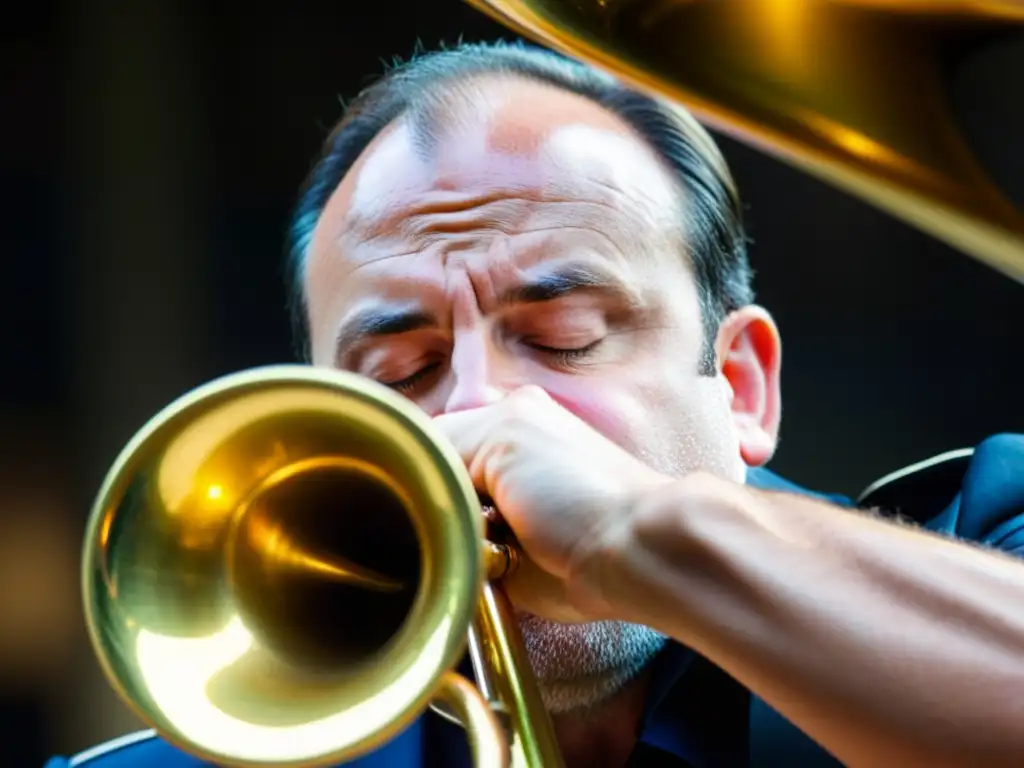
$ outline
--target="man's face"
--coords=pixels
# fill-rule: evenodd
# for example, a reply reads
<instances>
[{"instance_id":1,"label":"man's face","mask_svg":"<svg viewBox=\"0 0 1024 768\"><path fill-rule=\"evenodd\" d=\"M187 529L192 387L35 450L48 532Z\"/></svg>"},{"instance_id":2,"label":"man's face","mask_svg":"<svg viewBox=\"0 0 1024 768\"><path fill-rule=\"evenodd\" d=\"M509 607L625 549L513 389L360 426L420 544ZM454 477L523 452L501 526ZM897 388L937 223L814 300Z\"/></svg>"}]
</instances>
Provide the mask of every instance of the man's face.
<instances>
[{"instance_id":1,"label":"man's face","mask_svg":"<svg viewBox=\"0 0 1024 768\"><path fill-rule=\"evenodd\" d=\"M314 364L354 371L390 385L432 415L485 406L530 383L541 387L557 402L660 471L674 476L702 468L742 482L745 467L729 378L699 374L704 337L697 292L680 226L681 194L654 153L621 120L579 97L538 84L494 80L478 85L479 96L459 105L426 151L402 118L381 133L331 197L313 236L305 280ZM647 629L615 624L564 627L525 617L522 624L537 675L555 711L591 702L636 673L662 642Z\"/></svg>"}]
</instances>

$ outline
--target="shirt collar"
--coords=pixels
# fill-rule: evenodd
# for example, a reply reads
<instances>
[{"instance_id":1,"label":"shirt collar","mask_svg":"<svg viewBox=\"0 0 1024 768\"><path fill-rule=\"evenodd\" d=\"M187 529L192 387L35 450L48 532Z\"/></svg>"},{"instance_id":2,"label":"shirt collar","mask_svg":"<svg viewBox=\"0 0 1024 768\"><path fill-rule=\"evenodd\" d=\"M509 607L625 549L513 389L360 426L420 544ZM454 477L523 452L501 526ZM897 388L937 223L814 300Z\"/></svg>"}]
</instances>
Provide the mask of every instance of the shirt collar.
<instances>
[{"instance_id":1,"label":"shirt collar","mask_svg":"<svg viewBox=\"0 0 1024 768\"><path fill-rule=\"evenodd\" d=\"M786 479L763 467L752 467L747 469L746 478L746 484L752 487L764 490L785 492L814 498L841 506L848 507L853 506L853 501L848 497L837 494L825 494L809 490Z\"/></svg>"},{"instance_id":2,"label":"shirt collar","mask_svg":"<svg viewBox=\"0 0 1024 768\"><path fill-rule=\"evenodd\" d=\"M637 738L639 743L668 753L677 757L692 759L697 747L689 741L686 725L673 705L675 691L682 686L685 677L697 658L695 652L670 639L651 665L650 674L650 687L638 729Z\"/></svg>"},{"instance_id":3,"label":"shirt collar","mask_svg":"<svg viewBox=\"0 0 1024 768\"><path fill-rule=\"evenodd\" d=\"M745 765L748 754L748 737L750 693L727 674L699 655L675 642L669 642L655 661L651 673L651 686L638 737L637 754L646 754L639 764L666 764L673 758L694 768L719 768L729 766ZM645 757L653 751L658 758Z\"/></svg>"},{"instance_id":4,"label":"shirt collar","mask_svg":"<svg viewBox=\"0 0 1024 768\"><path fill-rule=\"evenodd\" d=\"M650 674L651 681L643 713L639 723L638 737L642 737L649 727L655 724L659 712L666 699L679 683L697 656L693 651L672 640L668 640L653 662Z\"/></svg>"}]
</instances>

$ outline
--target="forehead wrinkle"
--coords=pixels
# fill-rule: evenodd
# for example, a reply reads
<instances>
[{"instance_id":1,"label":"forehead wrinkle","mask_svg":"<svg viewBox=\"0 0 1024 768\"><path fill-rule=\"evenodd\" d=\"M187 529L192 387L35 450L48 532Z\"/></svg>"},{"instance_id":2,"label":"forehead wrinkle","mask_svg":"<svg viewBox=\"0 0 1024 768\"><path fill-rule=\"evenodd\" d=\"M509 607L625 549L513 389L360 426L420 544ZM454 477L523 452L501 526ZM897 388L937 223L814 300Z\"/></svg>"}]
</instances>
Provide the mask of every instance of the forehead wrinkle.
<instances>
[{"instance_id":1,"label":"forehead wrinkle","mask_svg":"<svg viewBox=\"0 0 1024 768\"><path fill-rule=\"evenodd\" d=\"M491 235L495 232L510 235L561 227L599 228L612 222L618 209L610 202L591 200L574 200L537 196L515 196L495 195L493 199L474 206L468 205L459 210L440 212L428 210L399 217L391 223L408 236L422 238L425 243L454 236ZM622 229L616 224L612 223L610 229Z\"/></svg>"},{"instance_id":2,"label":"forehead wrinkle","mask_svg":"<svg viewBox=\"0 0 1024 768\"><path fill-rule=\"evenodd\" d=\"M415 298L417 291L439 289L450 280L453 270L489 274L506 288L524 280L528 274L543 271L571 261L588 262L624 281L629 278L630 260L619 245L599 229L573 225L559 225L526 230L510 235L491 234L485 239L474 237L468 242L459 239L440 242L430 247L407 253L393 253L370 258L351 268L349 276L370 266L371 272L364 286L379 294L384 285ZM386 266L379 272L373 273L388 261L403 258L405 263ZM568 234L574 234L571 239L564 238Z\"/></svg>"},{"instance_id":3,"label":"forehead wrinkle","mask_svg":"<svg viewBox=\"0 0 1024 768\"><path fill-rule=\"evenodd\" d=\"M604 273L624 288L639 295L639 288L630 261L619 248L597 247L592 241L577 238L567 241L561 237L567 232L578 231L587 236L596 236L597 241L607 241L607 235L599 231L574 227L554 227L546 230L536 230L519 237L504 239L490 248L490 254L500 256L487 264L485 270L495 278L494 293L503 293L546 273L559 271L573 264L589 267L596 273Z\"/></svg>"},{"instance_id":4,"label":"forehead wrinkle","mask_svg":"<svg viewBox=\"0 0 1024 768\"><path fill-rule=\"evenodd\" d=\"M420 251L407 251L409 252L384 253L374 256L361 259L350 269L348 274L351 275L366 267L377 265L383 262L397 258L407 257L417 255Z\"/></svg>"},{"instance_id":5,"label":"forehead wrinkle","mask_svg":"<svg viewBox=\"0 0 1024 768\"><path fill-rule=\"evenodd\" d=\"M426 311L437 307L438 300L442 302L446 292L446 280L441 263L433 259L425 262L410 262L410 255L403 254L393 257L406 259L405 263L394 267L381 265L392 258L380 259L355 267L349 275L363 269L363 276L357 281L353 281L343 303L345 309L343 319L367 307L397 306Z\"/></svg>"}]
</instances>

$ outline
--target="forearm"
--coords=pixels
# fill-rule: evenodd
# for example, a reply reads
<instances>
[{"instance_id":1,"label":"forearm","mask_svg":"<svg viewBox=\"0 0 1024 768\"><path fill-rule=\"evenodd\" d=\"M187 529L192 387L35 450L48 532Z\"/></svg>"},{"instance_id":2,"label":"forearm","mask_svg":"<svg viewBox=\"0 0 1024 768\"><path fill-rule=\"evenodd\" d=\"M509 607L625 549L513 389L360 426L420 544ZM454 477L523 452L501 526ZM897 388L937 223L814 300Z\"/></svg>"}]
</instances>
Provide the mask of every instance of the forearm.
<instances>
[{"instance_id":1,"label":"forearm","mask_svg":"<svg viewBox=\"0 0 1024 768\"><path fill-rule=\"evenodd\" d=\"M1024 765L1024 564L1011 558L796 496L765 493L735 485L724 494L717 480L681 480L644 500L604 555L600 582L610 610L621 618L655 627L713 660L849 766Z\"/></svg>"}]
</instances>

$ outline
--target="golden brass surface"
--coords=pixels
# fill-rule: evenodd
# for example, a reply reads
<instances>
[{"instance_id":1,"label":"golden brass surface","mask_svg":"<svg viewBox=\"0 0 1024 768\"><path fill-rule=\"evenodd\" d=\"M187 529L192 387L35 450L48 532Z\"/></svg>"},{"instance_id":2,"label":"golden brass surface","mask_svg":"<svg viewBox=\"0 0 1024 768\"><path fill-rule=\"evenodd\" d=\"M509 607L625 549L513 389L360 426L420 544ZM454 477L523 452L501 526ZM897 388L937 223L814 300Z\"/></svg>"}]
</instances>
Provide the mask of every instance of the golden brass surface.
<instances>
[{"instance_id":1,"label":"golden brass surface","mask_svg":"<svg viewBox=\"0 0 1024 768\"><path fill-rule=\"evenodd\" d=\"M1019 0L466 0L519 34L609 71L630 84L686 106L699 120L853 194L1015 279L1024 279L1024 218L995 186L972 152L951 109L945 76L948 64L975 47L1024 30L1024 3Z\"/></svg>"},{"instance_id":2,"label":"golden brass surface","mask_svg":"<svg viewBox=\"0 0 1024 768\"><path fill-rule=\"evenodd\" d=\"M517 674L516 670L530 669L510 601L502 590L492 583L484 583L476 616L473 637L479 639L479 651L484 661L482 667L488 671L495 701L513 703L539 701L540 695L534 676ZM549 719L534 717L529 706L512 706L504 709L513 739L511 746L513 766L562 766L562 761Z\"/></svg>"},{"instance_id":3,"label":"golden brass surface","mask_svg":"<svg viewBox=\"0 0 1024 768\"><path fill-rule=\"evenodd\" d=\"M82 570L87 627L98 658L113 687L137 713L171 743L214 764L237 766L321 766L342 763L384 745L434 703L463 722L479 766L559 766L562 760L523 651L518 626L497 580L519 561L515 546L486 541L480 502L460 458L421 411L388 388L355 375L300 366L272 366L230 375L190 392L156 415L125 447L104 481L88 523ZM452 670L465 654L470 633L484 653L472 653L477 678L488 682L487 697Z\"/></svg>"}]
</instances>

